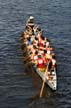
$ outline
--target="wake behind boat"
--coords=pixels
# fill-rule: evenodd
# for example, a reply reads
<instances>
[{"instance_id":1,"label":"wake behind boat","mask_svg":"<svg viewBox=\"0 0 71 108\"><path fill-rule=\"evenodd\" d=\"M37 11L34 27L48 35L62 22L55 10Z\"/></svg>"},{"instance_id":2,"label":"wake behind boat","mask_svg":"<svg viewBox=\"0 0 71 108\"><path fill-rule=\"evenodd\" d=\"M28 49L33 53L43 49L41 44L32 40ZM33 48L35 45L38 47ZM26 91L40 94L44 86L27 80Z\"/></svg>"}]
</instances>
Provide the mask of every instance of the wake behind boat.
<instances>
[{"instance_id":1,"label":"wake behind boat","mask_svg":"<svg viewBox=\"0 0 71 108\"><path fill-rule=\"evenodd\" d=\"M34 22L34 18L32 15L28 20L26 24L26 26L24 31L21 36L22 40L22 48L24 56L24 63L27 64L28 67L29 65L33 67L34 68L36 73L39 75L43 82L44 80L48 86L53 90L56 90L57 88L57 83L56 68L56 60L54 50L51 46L51 44L50 40L43 36L43 32L41 28L36 24Z\"/></svg>"}]
</instances>

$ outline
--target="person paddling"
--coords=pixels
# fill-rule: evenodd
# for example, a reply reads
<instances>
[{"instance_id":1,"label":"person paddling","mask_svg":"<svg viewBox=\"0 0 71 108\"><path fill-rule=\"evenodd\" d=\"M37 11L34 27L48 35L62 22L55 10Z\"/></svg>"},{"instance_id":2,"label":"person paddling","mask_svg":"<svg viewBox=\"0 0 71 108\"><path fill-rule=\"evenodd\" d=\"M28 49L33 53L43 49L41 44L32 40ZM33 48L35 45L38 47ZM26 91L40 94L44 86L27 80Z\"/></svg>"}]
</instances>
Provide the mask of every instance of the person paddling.
<instances>
[{"instance_id":1,"label":"person paddling","mask_svg":"<svg viewBox=\"0 0 71 108\"><path fill-rule=\"evenodd\" d=\"M56 67L56 59L55 54L52 54L52 60L51 58L52 64L52 69L53 71Z\"/></svg>"},{"instance_id":2,"label":"person paddling","mask_svg":"<svg viewBox=\"0 0 71 108\"><path fill-rule=\"evenodd\" d=\"M46 68L45 62L44 58L42 58L41 54L38 54L37 65L37 67L41 72L45 72Z\"/></svg>"},{"instance_id":3,"label":"person paddling","mask_svg":"<svg viewBox=\"0 0 71 108\"><path fill-rule=\"evenodd\" d=\"M35 54L32 55L32 59L31 57L33 63L36 64L37 64L38 56L38 51L36 49Z\"/></svg>"}]
</instances>

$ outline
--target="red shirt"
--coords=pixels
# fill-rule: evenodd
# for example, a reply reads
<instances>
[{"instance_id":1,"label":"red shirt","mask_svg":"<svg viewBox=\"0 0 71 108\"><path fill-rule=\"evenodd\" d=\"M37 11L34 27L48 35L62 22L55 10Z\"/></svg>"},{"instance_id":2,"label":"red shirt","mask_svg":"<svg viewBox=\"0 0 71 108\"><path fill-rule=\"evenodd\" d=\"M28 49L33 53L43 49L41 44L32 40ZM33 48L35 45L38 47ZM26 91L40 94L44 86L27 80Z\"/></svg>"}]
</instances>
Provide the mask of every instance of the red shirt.
<instances>
[{"instance_id":1,"label":"red shirt","mask_svg":"<svg viewBox=\"0 0 71 108\"><path fill-rule=\"evenodd\" d=\"M44 47L44 39L43 41L41 37L39 40L39 47Z\"/></svg>"}]
</instances>

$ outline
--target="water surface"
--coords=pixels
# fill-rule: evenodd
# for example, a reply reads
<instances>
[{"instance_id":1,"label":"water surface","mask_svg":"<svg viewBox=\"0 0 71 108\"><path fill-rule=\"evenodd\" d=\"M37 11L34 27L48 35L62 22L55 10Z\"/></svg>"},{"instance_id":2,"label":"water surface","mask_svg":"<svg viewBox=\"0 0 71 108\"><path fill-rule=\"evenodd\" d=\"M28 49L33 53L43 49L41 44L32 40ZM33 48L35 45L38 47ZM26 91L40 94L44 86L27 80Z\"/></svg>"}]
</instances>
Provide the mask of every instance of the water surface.
<instances>
[{"instance_id":1,"label":"water surface","mask_svg":"<svg viewBox=\"0 0 71 108\"><path fill-rule=\"evenodd\" d=\"M10 0L0 0L0 108L29 108L27 107L34 108L60 108L71 108L71 61L71 1L69 0ZM41 83L39 79L38 82L39 86L36 90L36 91L34 89L34 87L30 70L29 69L29 74L25 69L22 60L22 54L20 37L21 33L23 30L25 26L26 21L30 15L33 15L35 18L35 22L39 24L44 30L44 36L48 37L51 41L54 48L55 48L55 52L57 57L58 70L57 68L58 83L58 87L56 93L51 93L50 90L46 89L49 87L45 87L44 94L45 94L43 98L40 99L37 95L34 94L34 90L36 93L36 94L39 93L41 85ZM50 95L46 95L49 94L50 92Z\"/></svg>"}]
</instances>

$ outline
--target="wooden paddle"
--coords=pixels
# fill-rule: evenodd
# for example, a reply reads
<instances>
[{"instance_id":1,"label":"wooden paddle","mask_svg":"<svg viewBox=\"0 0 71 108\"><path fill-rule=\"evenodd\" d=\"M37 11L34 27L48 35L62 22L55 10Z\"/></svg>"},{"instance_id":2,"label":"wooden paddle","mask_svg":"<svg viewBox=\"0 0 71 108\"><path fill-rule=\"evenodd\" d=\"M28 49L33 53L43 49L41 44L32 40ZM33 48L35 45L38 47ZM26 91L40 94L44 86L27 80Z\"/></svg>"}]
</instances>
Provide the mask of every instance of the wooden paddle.
<instances>
[{"instance_id":1,"label":"wooden paddle","mask_svg":"<svg viewBox=\"0 0 71 108\"><path fill-rule=\"evenodd\" d=\"M40 99L42 97L45 84L46 79L44 77L42 85L40 92ZM46 74L48 71L48 67L46 67L46 70L44 74Z\"/></svg>"}]
</instances>

